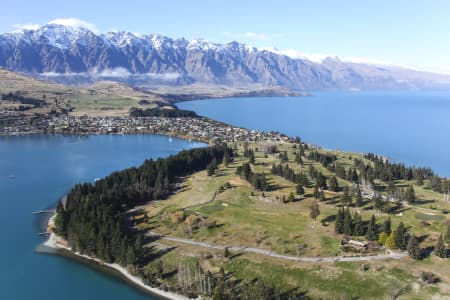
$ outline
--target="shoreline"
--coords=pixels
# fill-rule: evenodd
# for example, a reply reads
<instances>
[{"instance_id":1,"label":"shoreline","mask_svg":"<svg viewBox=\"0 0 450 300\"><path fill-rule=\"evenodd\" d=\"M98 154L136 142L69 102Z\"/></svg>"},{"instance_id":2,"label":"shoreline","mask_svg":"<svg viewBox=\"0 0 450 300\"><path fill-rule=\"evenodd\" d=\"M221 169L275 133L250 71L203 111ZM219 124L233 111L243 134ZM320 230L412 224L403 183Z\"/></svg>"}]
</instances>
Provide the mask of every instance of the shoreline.
<instances>
[{"instance_id":1,"label":"shoreline","mask_svg":"<svg viewBox=\"0 0 450 300\"><path fill-rule=\"evenodd\" d=\"M149 286L144 283L140 278L130 273L123 267L115 263L113 264L107 263L97 258L75 252L69 247L63 244L65 241L59 237L53 232L51 232L49 238L41 245L50 249L57 250L68 251L72 255L82 258L95 263L103 267L107 267L120 274L121 278L136 287L142 290L151 295L160 299L175 300L187 300L192 299L173 292L167 291L154 287ZM48 221L48 225L49 227L53 226L53 221L56 215L55 213Z\"/></svg>"}]
</instances>

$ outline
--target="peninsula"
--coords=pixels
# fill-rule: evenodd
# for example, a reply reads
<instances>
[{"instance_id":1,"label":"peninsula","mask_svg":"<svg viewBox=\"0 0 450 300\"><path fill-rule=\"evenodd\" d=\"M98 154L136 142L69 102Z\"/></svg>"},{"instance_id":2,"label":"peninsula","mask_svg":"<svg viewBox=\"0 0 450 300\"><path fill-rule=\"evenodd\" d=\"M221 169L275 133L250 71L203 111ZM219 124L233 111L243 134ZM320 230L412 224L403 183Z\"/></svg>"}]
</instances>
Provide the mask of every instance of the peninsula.
<instances>
[{"instance_id":1,"label":"peninsula","mask_svg":"<svg viewBox=\"0 0 450 300\"><path fill-rule=\"evenodd\" d=\"M82 106L71 106L74 100L54 99L54 85L39 81L31 84L46 85L46 92L34 95L3 90L0 130L5 135L37 133L76 134L162 134L208 142L208 147L184 151L170 157L146 161L140 166L116 172L94 182L75 185L62 203L58 203L56 214L49 222L50 239L44 245L78 255L119 271L130 282L159 297L175 299L193 298L216 299L261 299L376 298L390 297L429 298L435 295L450 295L446 244L450 240L448 192L450 181L437 175L430 168L410 167L370 153L364 154L327 150L277 132L264 132L237 127L199 116L193 112L180 110L171 102L159 102L151 99L127 100L111 91L105 97L128 103L117 111L99 108L99 92L85 95Z\"/></svg>"},{"instance_id":2,"label":"peninsula","mask_svg":"<svg viewBox=\"0 0 450 300\"><path fill-rule=\"evenodd\" d=\"M446 284L449 279L446 270L448 264L446 242L450 236L448 217L450 205L445 194L450 180L438 176L428 168L408 167L370 153L360 154L326 150L303 142L298 138L265 135L257 131L249 131L247 137L234 136L218 139L212 131L204 136L210 140L210 147L185 151L165 159L147 160L139 167L116 172L95 182L77 185L69 192L66 202L58 204L56 216L50 226L53 232L47 245L66 249L117 269L137 283L169 293L159 295L176 299L178 294L189 298L236 299L267 299L287 299L356 297L374 298L406 296L423 298L450 293Z\"/></svg>"}]
</instances>

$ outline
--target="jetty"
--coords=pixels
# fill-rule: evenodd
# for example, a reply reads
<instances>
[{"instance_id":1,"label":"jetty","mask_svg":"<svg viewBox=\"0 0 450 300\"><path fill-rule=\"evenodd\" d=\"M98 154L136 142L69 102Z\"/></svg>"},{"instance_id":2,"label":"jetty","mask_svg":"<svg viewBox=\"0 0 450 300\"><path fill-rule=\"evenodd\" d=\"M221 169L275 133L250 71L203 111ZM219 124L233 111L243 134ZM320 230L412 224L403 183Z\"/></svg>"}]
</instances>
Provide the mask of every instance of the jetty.
<instances>
[{"instance_id":1,"label":"jetty","mask_svg":"<svg viewBox=\"0 0 450 300\"><path fill-rule=\"evenodd\" d=\"M32 214L36 215L39 214L49 213L53 213L57 212L53 209L51 210L41 210L32 212Z\"/></svg>"}]
</instances>

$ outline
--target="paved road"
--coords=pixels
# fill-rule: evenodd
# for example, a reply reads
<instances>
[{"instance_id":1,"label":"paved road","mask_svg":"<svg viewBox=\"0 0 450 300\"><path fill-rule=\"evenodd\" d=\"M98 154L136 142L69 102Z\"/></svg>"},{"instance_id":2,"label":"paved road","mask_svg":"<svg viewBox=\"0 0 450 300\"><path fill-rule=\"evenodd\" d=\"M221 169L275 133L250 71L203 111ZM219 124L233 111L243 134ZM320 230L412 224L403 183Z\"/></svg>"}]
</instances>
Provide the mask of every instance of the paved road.
<instances>
[{"instance_id":1,"label":"paved road","mask_svg":"<svg viewBox=\"0 0 450 300\"><path fill-rule=\"evenodd\" d=\"M394 252L390 251L386 254L381 254L365 256L343 257L316 257L294 256L278 254L271 251L258 248L248 247L232 247L228 247L229 251L245 252L258 254L287 260L307 262L326 262L349 261L368 261L375 260L394 259L398 259L408 256L403 253ZM151 232L146 234L149 236L155 236L165 240L186 244L214 249L223 250L228 246L225 245L216 244L210 243L197 241L193 240L174 237L164 236Z\"/></svg>"}]
</instances>

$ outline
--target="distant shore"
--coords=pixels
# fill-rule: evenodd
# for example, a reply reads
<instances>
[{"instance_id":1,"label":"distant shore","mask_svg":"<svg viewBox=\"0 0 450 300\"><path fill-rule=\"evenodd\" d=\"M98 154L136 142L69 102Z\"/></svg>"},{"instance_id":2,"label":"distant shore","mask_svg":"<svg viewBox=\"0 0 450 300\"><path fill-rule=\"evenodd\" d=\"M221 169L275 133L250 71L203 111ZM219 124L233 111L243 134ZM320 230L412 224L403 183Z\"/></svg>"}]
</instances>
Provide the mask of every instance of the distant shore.
<instances>
[{"instance_id":1,"label":"distant shore","mask_svg":"<svg viewBox=\"0 0 450 300\"><path fill-rule=\"evenodd\" d=\"M157 288L146 285L139 277L135 276L130 273L123 267L118 264L113 264L107 263L94 257L93 257L75 252L69 247L66 245L66 241L59 237L53 232L51 232L48 239L42 245L46 247L57 250L67 251L72 254L84 259L97 263L98 265L110 268L119 273L125 280L129 282L153 296L157 297L161 299L178 300L186 300L190 299L190 298L171 292L167 291ZM48 224L49 227L53 227L53 221L56 214L49 219Z\"/></svg>"}]
</instances>

